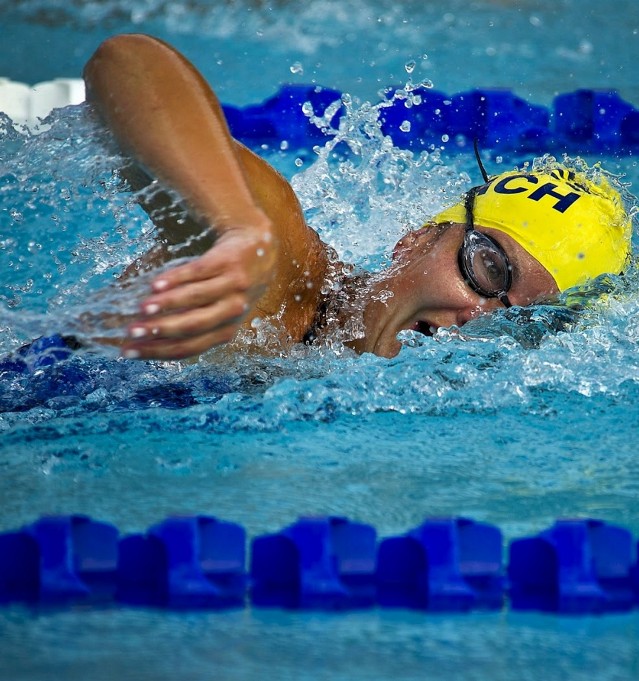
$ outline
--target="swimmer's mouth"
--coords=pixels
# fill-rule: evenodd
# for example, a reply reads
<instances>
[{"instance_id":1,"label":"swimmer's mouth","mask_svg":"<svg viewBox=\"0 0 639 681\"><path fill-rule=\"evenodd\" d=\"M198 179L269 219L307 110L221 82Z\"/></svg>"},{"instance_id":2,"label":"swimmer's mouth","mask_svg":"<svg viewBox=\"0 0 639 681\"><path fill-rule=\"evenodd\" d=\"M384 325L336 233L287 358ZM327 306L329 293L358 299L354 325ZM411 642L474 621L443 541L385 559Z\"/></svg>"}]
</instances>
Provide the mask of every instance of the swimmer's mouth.
<instances>
[{"instance_id":1,"label":"swimmer's mouth","mask_svg":"<svg viewBox=\"0 0 639 681\"><path fill-rule=\"evenodd\" d=\"M427 336L433 336L436 331L438 327L433 325L429 322L424 320L419 320L411 327L413 331L414 330Z\"/></svg>"}]
</instances>

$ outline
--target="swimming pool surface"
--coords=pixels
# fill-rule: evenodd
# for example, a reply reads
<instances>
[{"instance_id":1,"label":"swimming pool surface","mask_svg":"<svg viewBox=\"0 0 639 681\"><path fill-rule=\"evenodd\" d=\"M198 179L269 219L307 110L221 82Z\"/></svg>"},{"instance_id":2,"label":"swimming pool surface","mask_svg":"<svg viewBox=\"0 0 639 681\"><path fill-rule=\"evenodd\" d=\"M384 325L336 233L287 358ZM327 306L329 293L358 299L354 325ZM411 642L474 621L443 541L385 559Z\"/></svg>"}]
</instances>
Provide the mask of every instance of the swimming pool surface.
<instances>
[{"instance_id":1,"label":"swimming pool surface","mask_svg":"<svg viewBox=\"0 0 639 681\"><path fill-rule=\"evenodd\" d=\"M239 358L230 364L130 363L107 353L85 353L30 376L0 376L0 531L8 531L50 513L82 513L114 523L122 532L140 532L171 514L202 513L241 523L251 537L283 528L302 514L341 515L374 525L381 537L406 532L428 516L463 515L500 526L506 541L539 532L561 517L597 517L639 533L639 478L636 445L639 425L639 284L634 268L599 298L583 297L584 309L557 332L557 309L537 308L526 324L521 313L502 313L432 338L408 338L399 356L391 360L328 349L298 348L285 357ZM590 0L399 3L359 0L267 4L104 0L91 3L26 0L18 4L0 0L0 75L33 83L59 76L78 77L85 60L104 36L123 31L144 31L168 39L194 61L228 104L242 105L263 101L283 82L316 83L349 93L355 98L342 138L359 153L336 159L324 150L269 149L263 152L293 180L311 224L348 259L373 270L383 264L399 235L479 179L470 155L433 150L418 158L384 143L373 126L379 89L427 79L450 94L476 87L507 87L531 102L548 105L557 93L584 88L617 88L625 99L639 107L639 78L636 67L639 9L633 0L615 2L614 10ZM514 612L439 614L380 609L339 613L249 608L220 612L176 612L148 609L86 608L34 610L15 605L0 608L0 679L193 679L284 680L489 679L499 681L585 679L630 681L639 677L639 611L593 618ZM80 314L123 304L107 287L122 266L151 243L150 223L112 178L119 157L82 105L60 112L48 131L29 137L0 124L0 357L41 334L75 332ZM634 155L598 159L636 194L639 174ZM484 151L489 173L528 161ZM79 379L64 389L65 369ZM134 310L139 289L125 303Z\"/></svg>"}]
</instances>

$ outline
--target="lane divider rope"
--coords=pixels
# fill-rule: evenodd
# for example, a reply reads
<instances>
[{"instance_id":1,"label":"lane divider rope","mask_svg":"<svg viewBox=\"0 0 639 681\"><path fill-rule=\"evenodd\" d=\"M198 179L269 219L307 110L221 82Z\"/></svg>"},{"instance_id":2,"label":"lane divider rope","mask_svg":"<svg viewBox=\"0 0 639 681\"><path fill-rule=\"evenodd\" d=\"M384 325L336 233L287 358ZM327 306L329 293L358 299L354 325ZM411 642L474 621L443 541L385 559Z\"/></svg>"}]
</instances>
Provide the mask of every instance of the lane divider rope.
<instances>
[{"instance_id":1,"label":"lane divider rope","mask_svg":"<svg viewBox=\"0 0 639 681\"><path fill-rule=\"evenodd\" d=\"M436 148L471 150L473 140L477 139L482 149L499 151L540 153L558 151L572 153L634 154L639 150L639 110L619 96L618 91L583 89L557 95L549 107L532 104L506 89L477 89L451 95L429 88L412 86L404 89L388 88L389 99L380 110L380 121L383 133L391 137L396 146L420 151ZM314 85L289 84L281 87L276 94L261 103L240 108L227 105L223 107L234 137L255 149L278 148L284 143L290 148L311 150L314 145L323 143L337 127L344 112L341 91ZM85 96L82 79L60 78L31 86L0 77L0 110L6 113L17 123L33 127L53 109L82 102ZM325 118L319 127L313 122Z\"/></svg>"},{"instance_id":2,"label":"lane divider rope","mask_svg":"<svg viewBox=\"0 0 639 681\"><path fill-rule=\"evenodd\" d=\"M170 517L140 533L122 536L114 525L81 515L46 516L18 530L0 534L0 605L14 602L61 607L83 604L217 609L242 606L342 610L379 607L458 612L502 609L543 611L576 615L629 611L639 607L639 569L636 543L628 529L596 519L563 519L535 536L515 539L509 543L507 566L503 560L503 535L497 526L460 517L431 518L402 535L379 539L373 526L339 517L305 517L277 532L252 538L247 566L247 533L241 525L202 515Z\"/></svg>"}]
</instances>

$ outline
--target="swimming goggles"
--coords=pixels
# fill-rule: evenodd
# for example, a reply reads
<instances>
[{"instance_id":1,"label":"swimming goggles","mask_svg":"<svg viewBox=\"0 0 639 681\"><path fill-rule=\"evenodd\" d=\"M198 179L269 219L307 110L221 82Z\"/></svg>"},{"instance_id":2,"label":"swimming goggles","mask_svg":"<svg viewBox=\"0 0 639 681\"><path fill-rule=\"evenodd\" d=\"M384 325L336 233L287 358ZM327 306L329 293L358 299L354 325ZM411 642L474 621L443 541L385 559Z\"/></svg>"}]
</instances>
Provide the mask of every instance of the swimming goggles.
<instances>
[{"instance_id":1,"label":"swimming goggles","mask_svg":"<svg viewBox=\"0 0 639 681\"><path fill-rule=\"evenodd\" d=\"M464 201L466 216L466 221L464 238L458 254L459 269L464 279L471 288L480 295L486 298L497 298L507 308L512 306L508 298L507 294L512 284L512 269L507 254L495 239L475 229L474 224L473 212L476 194L481 187L473 187L466 195Z\"/></svg>"}]
</instances>

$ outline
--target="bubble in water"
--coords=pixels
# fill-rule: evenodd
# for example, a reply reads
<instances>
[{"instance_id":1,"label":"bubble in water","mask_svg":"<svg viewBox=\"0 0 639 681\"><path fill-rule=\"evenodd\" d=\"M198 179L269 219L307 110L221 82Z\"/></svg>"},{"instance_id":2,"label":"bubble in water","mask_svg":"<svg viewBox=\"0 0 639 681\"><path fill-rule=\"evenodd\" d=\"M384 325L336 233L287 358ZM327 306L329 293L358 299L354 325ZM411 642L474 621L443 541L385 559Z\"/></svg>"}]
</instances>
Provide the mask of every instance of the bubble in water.
<instances>
[{"instance_id":1,"label":"bubble in water","mask_svg":"<svg viewBox=\"0 0 639 681\"><path fill-rule=\"evenodd\" d=\"M411 124L409 120L404 120L400 125L400 130L407 133L410 132L411 128Z\"/></svg>"},{"instance_id":2,"label":"bubble in water","mask_svg":"<svg viewBox=\"0 0 639 681\"><path fill-rule=\"evenodd\" d=\"M290 71L292 74L299 75L303 75L304 71L302 64L299 62L294 62L290 67Z\"/></svg>"},{"instance_id":3,"label":"bubble in water","mask_svg":"<svg viewBox=\"0 0 639 681\"><path fill-rule=\"evenodd\" d=\"M581 55L585 55L585 56L589 55L594 51L594 47L592 43L585 39L580 42L578 51Z\"/></svg>"},{"instance_id":4,"label":"bubble in water","mask_svg":"<svg viewBox=\"0 0 639 681\"><path fill-rule=\"evenodd\" d=\"M408 74L412 74L416 66L416 61L412 60L408 62L403 66Z\"/></svg>"}]
</instances>

